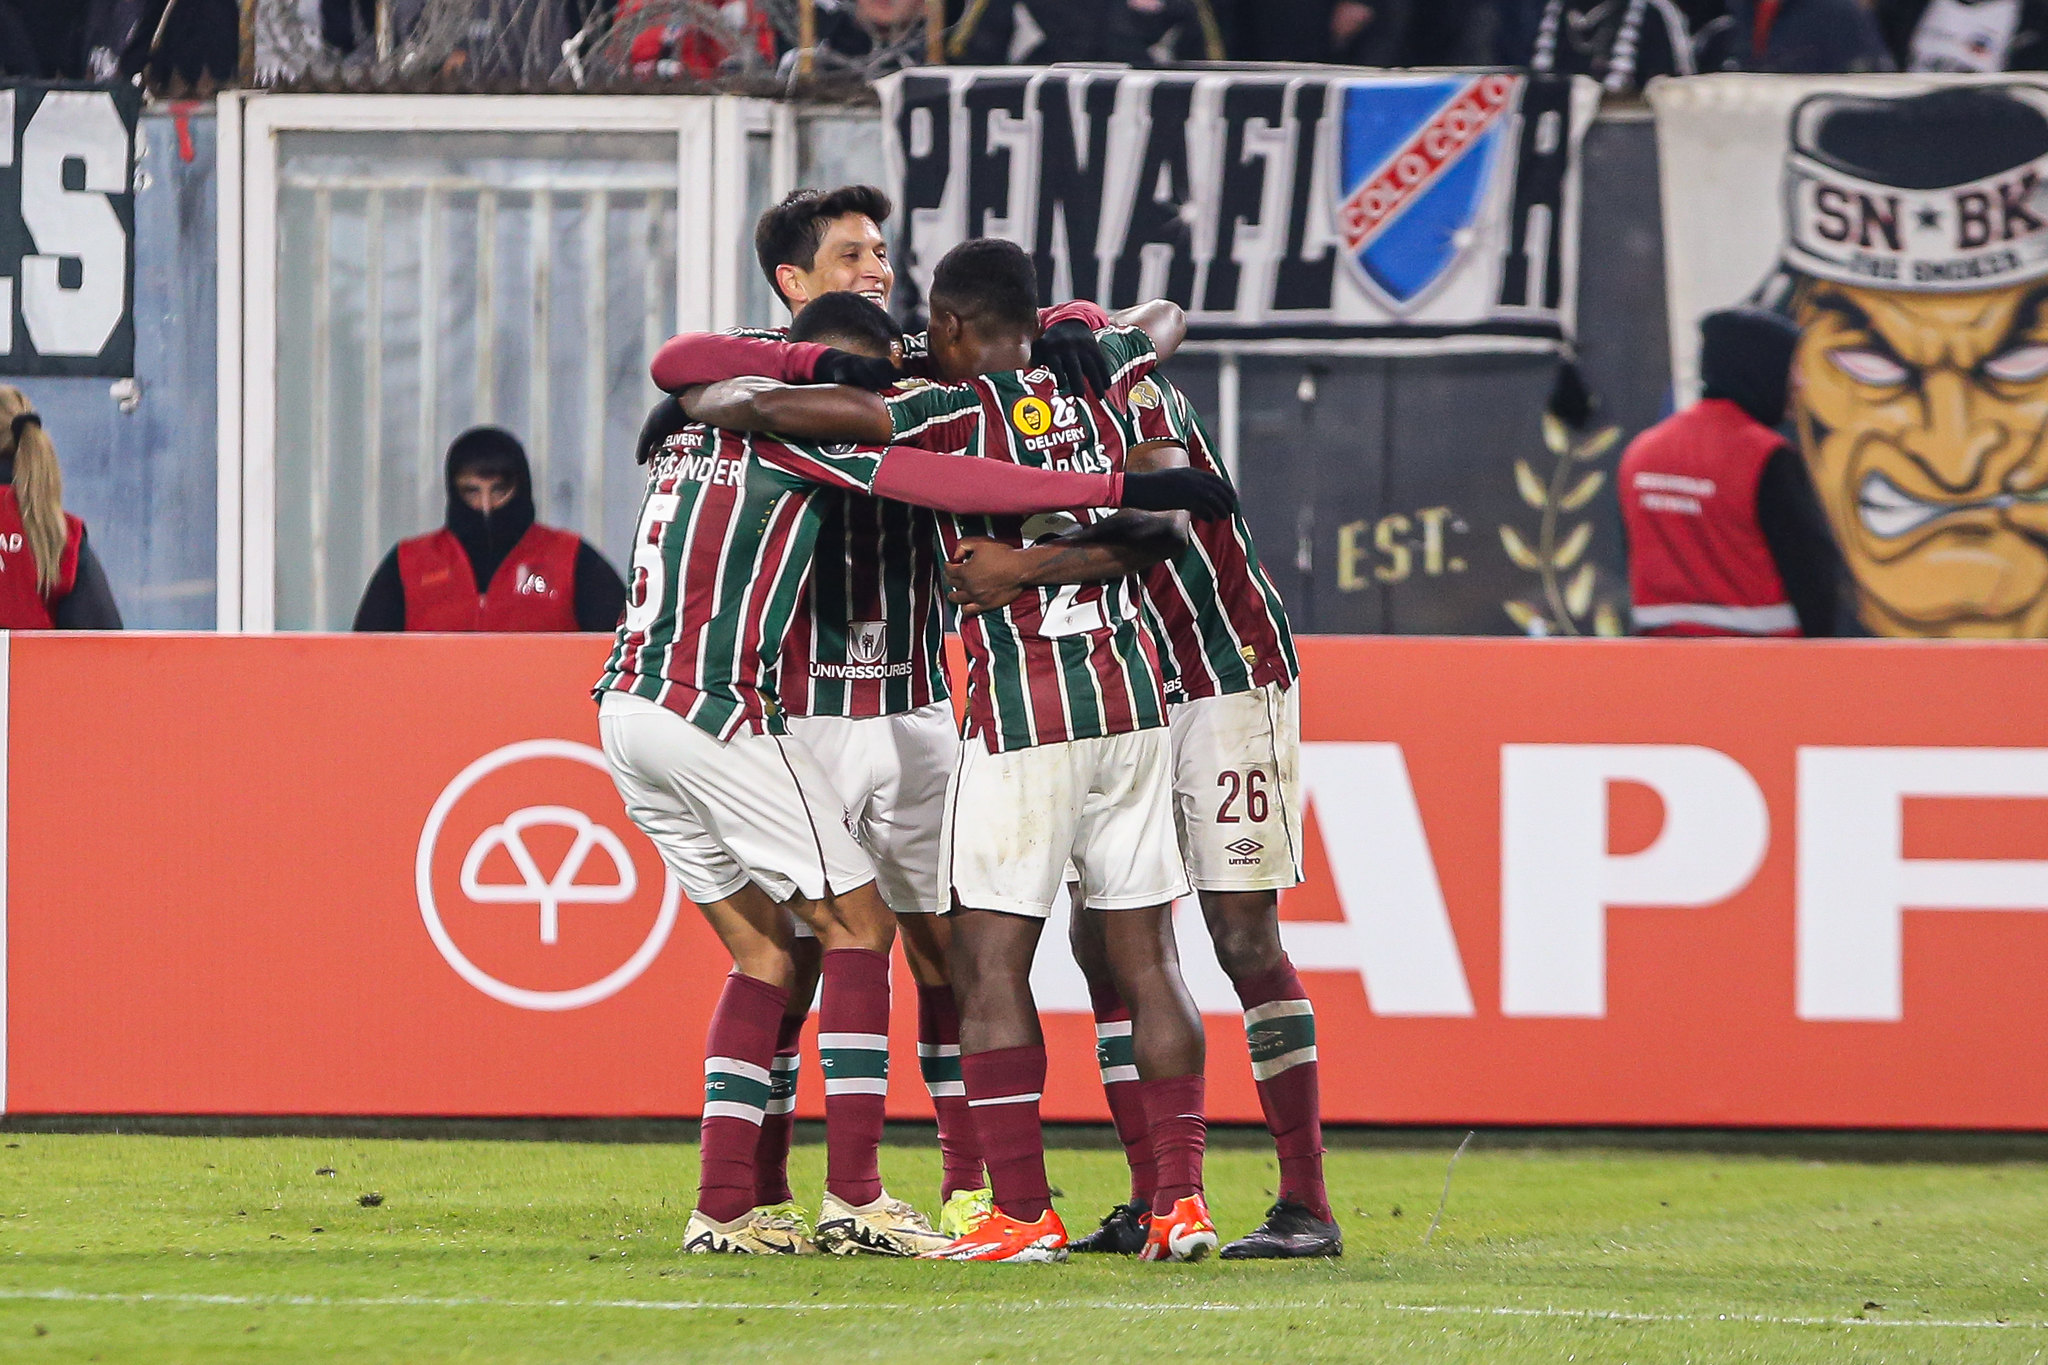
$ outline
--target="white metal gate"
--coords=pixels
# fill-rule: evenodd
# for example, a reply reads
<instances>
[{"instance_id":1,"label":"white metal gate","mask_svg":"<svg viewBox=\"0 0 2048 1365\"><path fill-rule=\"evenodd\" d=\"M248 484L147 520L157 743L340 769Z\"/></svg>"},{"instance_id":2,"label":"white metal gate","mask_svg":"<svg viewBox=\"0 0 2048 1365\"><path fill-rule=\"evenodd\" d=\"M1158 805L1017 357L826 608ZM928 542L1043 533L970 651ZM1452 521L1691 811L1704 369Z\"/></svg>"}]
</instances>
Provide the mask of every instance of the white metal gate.
<instances>
[{"instance_id":1,"label":"white metal gate","mask_svg":"<svg viewBox=\"0 0 2048 1365\"><path fill-rule=\"evenodd\" d=\"M255 96L222 100L220 547L220 628L251 631L347 629L365 581L394 542L440 523L443 450L458 431L483 422L508 427L529 449L541 519L579 532L622 566L640 487L628 452L654 391L645 372L652 353L671 332L775 320L751 259L750 224L795 179L795 123L779 105L729 97Z\"/></svg>"}]
</instances>

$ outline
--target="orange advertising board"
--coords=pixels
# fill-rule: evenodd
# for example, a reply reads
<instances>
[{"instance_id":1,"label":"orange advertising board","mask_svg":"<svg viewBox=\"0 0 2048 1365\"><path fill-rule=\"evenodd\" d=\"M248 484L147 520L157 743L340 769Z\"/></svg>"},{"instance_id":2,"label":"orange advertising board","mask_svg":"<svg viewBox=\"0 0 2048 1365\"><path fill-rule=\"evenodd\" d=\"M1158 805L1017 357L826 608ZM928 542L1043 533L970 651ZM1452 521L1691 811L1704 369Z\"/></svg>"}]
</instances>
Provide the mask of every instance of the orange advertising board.
<instances>
[{"instance_id":1,"label":"orange advertising board","mask_svg":"<svg viewBox=\"0 0 2048 1365\"><path fill-rule=\"evenodd\" d=\"M1309 883L1283 900L1284 936L1318 1006L1325 1111L1331 1122L2048 1128L2048 768L2048 644L1313 639L1302 642ZM605 650L593 637L15 636L6 641L4 1110L27 1113L693 1115L701 1098L701 1040L727 962L622 810L602 765L588 688ZM1052 1063L1048 1117L1103 1118L1085 994L1053 924L1035 970ZM1258 1119L1235 1001L1185 906L1182 956L1209 1025L1212 1116ZM899 967L892 1113L929 1114L917 1075L910 983ZM810 1064L799 1098L820 1113L822 1089Z\"/></svg>"}]
</instances>

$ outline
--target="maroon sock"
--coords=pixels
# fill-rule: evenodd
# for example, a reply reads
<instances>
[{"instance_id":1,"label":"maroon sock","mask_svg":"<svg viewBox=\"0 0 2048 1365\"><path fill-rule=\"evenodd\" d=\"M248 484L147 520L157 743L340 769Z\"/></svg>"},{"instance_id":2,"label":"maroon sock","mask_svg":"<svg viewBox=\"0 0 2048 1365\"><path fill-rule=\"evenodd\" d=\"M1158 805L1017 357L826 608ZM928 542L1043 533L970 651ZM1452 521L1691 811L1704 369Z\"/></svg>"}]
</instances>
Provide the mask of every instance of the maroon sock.
<instances>
[{"instance_id":1,"label":"maroon sock","mask_svg":"<svg viewBox=\"0 0 2048 1365\"><path fill-rule=\"evenodd\" d=\"M1203 1160L1206 1138L1204 1076L1198 1074L1140 1082L1157 1164L1158 1183L1153 1194L1152 1209L1155 1215L1170 1214L1175 1201L1203 1191Z\"/></svg>"},{"instance_id":2,"label":"maroon sock","mask_svg":"<svg viewBox=\"0 0 2048 1365\"><path fill-rule=\"evenodd\" d=\"M777 1033L788 991L735 972L728 976L711 1020L706 1042L706 1095L701 1126L701 1168L697 1207L706 1217L726 1223L747 1213L755 1204L755 1158L771 1089L770 1068L775 1054Z\"/></svg>"},{"instance_id":3,"label":"maroon sock","mask_svg":"<svg viewBox=\"0 0 2048 1365\"><path fill-rule=\"evenodd\" d=\"M1134 1057L1130 1014L1112 983L1089 986L1096 1027L1098 1066L1117 1135L1124 1148L1131 1176L1131 1202L1150 1204L1158 1180L1151 1136Z\"/></svg>"},{"instance_id":4,"label":"maroon sock","mask_svg":"<svg viewBox=\"0 0 2048 1365\"><path fill-rule=\"evenodd\" d=\"M1040 1103L1048 1065L1043 1045L998 1050L962 1056L963 1077L974 1126L988 1170L995 1205L1006 1214L1028 1222L1037 1220L1050 1207L1051 1197L1045 1166Z\"/></svg>"},{"instance_id":5,"label":"maroon sock","mask_svg":"<svg viewBox=\"0 0 2048 1365\"><path fill-rule=\"evenodd\" d=\"M819 1046L826 1093L827 1153L826 1190L856 1208L871 1203L882 1194L877 1154L883 1130L887 1084L890 995L890 957L868 949L833 949L823 954Z\"/></svg>"},{"instance_id":6,"label":"maroon sock","mask_svg":"<svg viewBox=\"0 0 2048 1365\"><path fill-rule=\"evenodd\" d=\"M934 1107L942 1159L942 1200L961 1190L976 1190L984 1187L983 1162L970 1117L961 1068L957 1004L950 985L917 986L919 1023L919 1056L922 1075Z\"/></svg>"},{"instance_id":7,"label":"maroon sock","mask_svg":"<svg viewBox=\"0 0 2048 1365\"><path fill-rule=\"evenodd\" d=\"M1283 957L1278 968L1234 983L1245 1010L1245 1022L1254 1075L1266 1123L1275 1140L1280 1168L1280 1197L1301 1204L1324 1221L1332 1218L1323 1172L1318 1068L1313 1008L1290 961Z\"/></svg>"},{"instance_id":8,"label":"maroon sock","mask_svg":"<svg viewBox=\"0 0 2048 1365\"><path fill-rule=\"evenodd\" d=\"M800 1058L800 1041L807 1015L783 1016L778 1034L776 1052L771 1068L771 1091L759 1137L755 1161L756 1187L755 1206L771 1205L790 1201L793 1197L788 1183L787 1164L794 1124L794 1104Z\"/></svg>"}]
</instances>

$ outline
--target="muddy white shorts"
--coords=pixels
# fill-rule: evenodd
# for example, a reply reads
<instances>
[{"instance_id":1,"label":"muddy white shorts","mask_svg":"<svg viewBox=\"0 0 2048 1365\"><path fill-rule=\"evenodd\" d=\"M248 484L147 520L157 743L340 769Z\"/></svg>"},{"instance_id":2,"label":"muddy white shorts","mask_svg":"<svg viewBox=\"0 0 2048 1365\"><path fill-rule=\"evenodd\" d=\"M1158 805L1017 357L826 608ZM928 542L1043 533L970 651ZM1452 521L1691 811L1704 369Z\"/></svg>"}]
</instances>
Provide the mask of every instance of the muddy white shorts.
<instances>
[{"instance_id":1,"label":"muddy white shorts","mask_svg":"<svg viewBox=\"0 0 2048 1365\"><path fill-rule=\"evenodd\" d=\"M1172 817L1171 743L1166 729L1150 730L1039 746L1005 753L990 753L977 738L964 741L947 803L944 846L949 885L963 907L1047 918L1069 862L1078 873L1086 904L1098 910L1134 909L1169 902L1189 893Z\"/></svg>"},{"instance_id":2,"label":"muddy white shorts","mask_svg":"<svg viewBox=\"0 0 2048 1365\"><path fill-rule=\"evenodd\" d=\"M628 814L655 845L692 900L700 904L725 899L751 880L778 903L796 896L814 900L850 891L876 879L871 863L849 833L838 794L803 743L795 738L741 733L724 743L654 702L625 693L607 692L600 703L601 744Z\"/></svg>"},{"instance_id":3,"label":"muddy white shorts","mask_svg":"<svg viewBox=\"0 0 2048 1365\"><path fill-rule=\"evenodd\" d=\"M945 903L941 874L941 840L947 788L961 745L951 701L941 701L904 714L856 719L836 716L789 717L790 733L803 741L838 792L850 820L853 835L873 861L883 899L896 914L937 913Z\"/></svg>"},{"instance_id":4,"label":"muddy white shorts","mask_svg":"<svg viewBox=\"0 0 2048 1365\"><path fill-rule=\"evenodd\" d=\"M1259 891L1292 888L1303 881L1298 685L1284 689L1273 682L1256 690L1179 702L1169 709L1175 774L1175 813L1180 844L1194 887L1211 891Z\"/></svg>"}]
</instances>

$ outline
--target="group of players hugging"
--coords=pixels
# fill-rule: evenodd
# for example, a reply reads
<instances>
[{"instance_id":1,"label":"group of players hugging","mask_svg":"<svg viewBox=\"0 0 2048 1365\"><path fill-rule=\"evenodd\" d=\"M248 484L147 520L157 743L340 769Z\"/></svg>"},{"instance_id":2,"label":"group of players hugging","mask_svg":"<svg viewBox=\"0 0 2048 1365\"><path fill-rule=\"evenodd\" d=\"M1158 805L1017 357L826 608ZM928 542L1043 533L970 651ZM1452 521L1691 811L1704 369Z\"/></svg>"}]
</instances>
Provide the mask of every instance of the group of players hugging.
<instances>
[{"instance_id":1,"label":"group of players hugging","mask_svg":"<svg viewBox=\"0 0 2048 1365\"><path fill-rule=\"evenodd\" d=\"M625 804L734 958L708 1031L700 1188L683 1247L690 1252L874 1254L982 1261L1054 1261L1082 1251L1192 1261L1219 1247L1203 1193L1205 1035L1180 973L1170 913L1193 881L1220 963L1241 997L1254 1075L1280 1160L1279 1196L1262 1225L1221 1250L1225 1258L1339 1256L1342 1246L1323 1182L1314 1011L1280 944L1276 893L1301 881L1297 663L1286 617L1193 406L1153 370L1182 340L1181 310L1159 301L1110 316L1082 301L1040 312L1032 259L1008 241L968 240L939 261L928 293L929 333L905 338L884 309L893 281L881 228L892 206L879 189L800 190L764 215L755 235L760 264L793 317L789 329L674 337L652 365L666 398L648 418L637 452L649 475L631 561L628 608L597 690L604 751ZM1073 1242L1051 1204L1038 1106L1048 1065L1029 975L1038 940L1063 883L1072 901L1072 947L1091 990L1102 1080L1131 1172L1131 1199ZM918 995L919 1059L939 1124L943 1206L936 1226L880 1183L893 941L900 935ZM793 1199L787 1175L801 1032L818 993L828 1169L816 1224ZM965 735L956 727L941 654L953 614L969 661Z\"/></svg>"}]
</instances>

